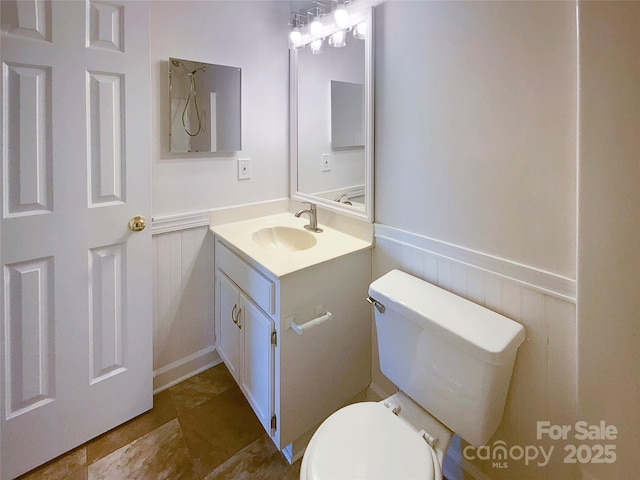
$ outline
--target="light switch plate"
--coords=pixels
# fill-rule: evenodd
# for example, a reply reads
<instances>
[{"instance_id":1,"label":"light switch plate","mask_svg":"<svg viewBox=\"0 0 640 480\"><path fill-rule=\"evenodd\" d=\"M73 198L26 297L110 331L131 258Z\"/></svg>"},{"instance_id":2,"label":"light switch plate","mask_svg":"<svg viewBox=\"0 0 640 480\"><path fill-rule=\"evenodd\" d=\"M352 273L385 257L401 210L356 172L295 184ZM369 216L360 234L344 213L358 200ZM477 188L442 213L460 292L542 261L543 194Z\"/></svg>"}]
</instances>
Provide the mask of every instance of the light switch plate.
<instances>
[{"instance_id":1,"label":"light switch plate","mask_svg":"<svg viewBox=\"0 0 640 480\"><path fill-rule=\"evenodd\" d=\"M251 158L244 158L242 159L238 159L238 180L250 179L251 173Z\"/></svg>"},{"instance_id":2,"label":"light switch plate","mask_svg":"<svg viewBox=\"0 0 640 480\"><path fill-rule=\"evenodd\" d=\"M331 154L322 154L322 162L321 171L330 171L331 169Z\"/></svg>"}]
</instances>

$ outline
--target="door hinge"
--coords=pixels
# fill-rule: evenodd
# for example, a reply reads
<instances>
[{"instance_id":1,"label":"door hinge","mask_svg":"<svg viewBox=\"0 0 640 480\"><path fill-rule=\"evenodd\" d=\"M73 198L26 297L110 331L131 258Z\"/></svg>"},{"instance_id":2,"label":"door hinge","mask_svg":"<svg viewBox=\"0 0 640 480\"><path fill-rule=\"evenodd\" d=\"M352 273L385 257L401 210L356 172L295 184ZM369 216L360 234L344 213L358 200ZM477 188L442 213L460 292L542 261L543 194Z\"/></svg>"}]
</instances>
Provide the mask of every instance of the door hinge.
<instances>
[{"instance_id":1,"label":"door hinge","mask_svg":"<svg viewBox=\"0 0 640 480\"><path fill-rule=\"evenodd\" d=\"M275 414L271 417L271 421L270 426L272 431L275 431L277 428L277 418Z\"/></svg>"},{"instance_id":2,"label":"door hinge","mask_svg":"<svg viewBox=\"0 0 640 480\"><path fill-rule=\"evenodd\" d=\"M271 335L271 344L275 346L277 345L277 332L275 331L273 331Z\"/></svg>"}]
</instances>

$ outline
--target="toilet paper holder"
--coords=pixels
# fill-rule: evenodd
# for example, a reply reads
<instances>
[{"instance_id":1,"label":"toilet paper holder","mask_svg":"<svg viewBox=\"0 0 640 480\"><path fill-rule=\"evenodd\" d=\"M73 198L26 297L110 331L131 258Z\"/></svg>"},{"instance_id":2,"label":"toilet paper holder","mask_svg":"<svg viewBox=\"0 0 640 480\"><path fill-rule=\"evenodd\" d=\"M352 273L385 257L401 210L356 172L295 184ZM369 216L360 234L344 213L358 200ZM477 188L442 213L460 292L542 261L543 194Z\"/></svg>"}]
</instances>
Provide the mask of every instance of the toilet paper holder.
<instances>
[{"instance_id":1,"label":"toilet paper holder","mask_svg":"<svg viewBox=\"0 0 640 480\"><path fill-rule=\"evenodd\" d=\"M288 317L289 326L296 334L302 335L306 331L331 319L333 315L331 312L324 310L323 305L316 306L316 313L317 317L311 320L300 325L294 321L295 317L293 316Z\"/></svg>"}]
</instances>

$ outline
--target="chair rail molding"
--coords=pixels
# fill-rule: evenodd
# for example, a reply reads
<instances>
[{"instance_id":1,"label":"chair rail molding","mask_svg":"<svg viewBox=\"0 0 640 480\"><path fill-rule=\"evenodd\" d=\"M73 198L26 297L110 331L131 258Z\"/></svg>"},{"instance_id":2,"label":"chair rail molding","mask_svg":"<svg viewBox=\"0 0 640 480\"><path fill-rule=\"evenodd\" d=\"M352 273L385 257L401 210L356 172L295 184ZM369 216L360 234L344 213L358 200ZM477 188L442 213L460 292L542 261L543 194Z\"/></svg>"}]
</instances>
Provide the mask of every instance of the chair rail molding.
<instances>
[{"instance_id":1,"label":"chair rail molding","mask_svg":"<svg viewBox=\"0 0 640 480\"><path fill-rule=\"evenodd\" d=\"M210 211L198 211L158 217L154 217L152 220L152 234L154 235L203 226L209 226Z\"/></svg>"},{"instance_id":2,"label":"chair rail molding","mask_svg":"<svg viewBox=\"0 0 640 480\"><path fill-rule=\"evenodd\" d=\"M513 261L434 239L385 225L375 223L375 239L382 239L396 244L426 252L441 258L496 275L548 295L551 295L575 304L576 300L576 280Z\"/></svg>"}]
</instances>

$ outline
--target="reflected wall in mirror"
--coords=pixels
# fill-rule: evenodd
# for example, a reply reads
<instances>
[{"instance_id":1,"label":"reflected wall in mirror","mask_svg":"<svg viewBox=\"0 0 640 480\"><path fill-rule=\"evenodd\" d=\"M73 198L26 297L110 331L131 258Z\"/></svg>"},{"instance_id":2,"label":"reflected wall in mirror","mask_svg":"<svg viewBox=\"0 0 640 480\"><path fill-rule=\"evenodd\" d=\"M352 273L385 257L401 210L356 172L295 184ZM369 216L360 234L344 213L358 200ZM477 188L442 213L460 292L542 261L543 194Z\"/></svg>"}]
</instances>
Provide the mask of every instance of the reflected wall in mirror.
<instances>
[{"instance_id":1,"label":"reflected wall in mirror","mask_svg":"<svg viewBox=\"0 0 640 480\"><path fill-rule=\"evenodd\" d=\"M169 58L170 134L170 152L231 152L241 150L241 68L210 64L182 59Z\"/></svg>"},{"instance_id":2,"label":"reflected wall in mirror","mask_svg":"<svg viewBox=\"0 0 640 480\"><path fill-rule=\"evenodd\" d=\"M350 23L347 27L346 45L336 48L330 40L333 32L345 28L332 24L327 13L321 52L313 54L310 44L315 42L308 21L310 17L303 16L304 8L292 13L295 21L292 32L299 28L301 40L295 44L291 36L291 103L290 148L292 198L301 201L310 201L329 208L373 221L373 113L372 30L373 8L353 1L348 7Z\"/></svg>"}]
</instances>

